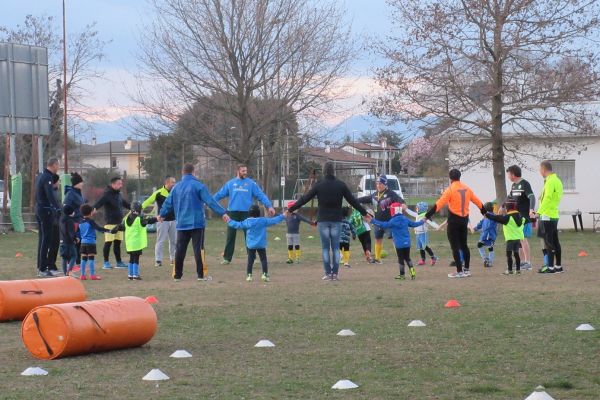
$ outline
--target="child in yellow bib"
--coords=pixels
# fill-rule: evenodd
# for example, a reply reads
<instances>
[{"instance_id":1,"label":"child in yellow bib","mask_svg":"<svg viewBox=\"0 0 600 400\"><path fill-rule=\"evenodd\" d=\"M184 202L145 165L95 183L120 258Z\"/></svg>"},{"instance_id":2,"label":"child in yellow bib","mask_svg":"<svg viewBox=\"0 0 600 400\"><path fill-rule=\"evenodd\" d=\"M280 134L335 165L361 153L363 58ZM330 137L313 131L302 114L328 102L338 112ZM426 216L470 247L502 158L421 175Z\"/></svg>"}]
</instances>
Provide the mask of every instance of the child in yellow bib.
<instances>
[{"instance_id":1,"label":"child in yellow bib","mask_svg":"<svg viewBox=\"0 0 600 400\"><path fill-rule=\"evenodd\" d=\"M504 275L513 275L513 255L516 269L516 274L520 274L520 268L521 264L519 250L521 247L521 242L524 238L524 232L525 218L518 212L516 200L509 197L503 206L501 215L496 215L492 213L488 212L484 215L489 219L495 221L503 225L503 232L506 243L506 253L508 265L508 269L504 273Z\"/></svg>"},{"instance_id":2,"label":"child in yellow bib","mask_svg":"<svg viewBox=\"0 0 600 400\"><path fill-rule=\"evenodd\" d=\"M147 225L152 224L157 222L157 218L147 218L142 215L142 207L141 203L136 201L132 204L130 213L126 215L123 220L123 224L125 232L125 240L126 250L130 257L128 268L128 280L142 280L139 271L139 265L142 252L148 245L147 236Z\"/></svg>"}]
</instances>

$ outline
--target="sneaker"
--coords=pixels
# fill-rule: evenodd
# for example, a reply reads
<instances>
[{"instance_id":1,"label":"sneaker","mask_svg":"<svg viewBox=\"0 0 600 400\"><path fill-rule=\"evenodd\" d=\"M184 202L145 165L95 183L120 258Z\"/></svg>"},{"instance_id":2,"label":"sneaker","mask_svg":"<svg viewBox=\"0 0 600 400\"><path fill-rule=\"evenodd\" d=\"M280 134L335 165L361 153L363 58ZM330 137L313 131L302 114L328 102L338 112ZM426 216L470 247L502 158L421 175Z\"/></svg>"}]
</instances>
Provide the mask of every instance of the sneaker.
<instances>
[{"instance_id":1,"label":"sneaker","mask_svg":"<svg viewBox=\"0 0 600 400\"><path fill-rule=\"evenodd\" d=\"M506 275L513 275L513 271L512 270L508 270L508 269L501 274Z\"/></svg>"},{"instance_id":2,"label":"sneaker","mask_svg":"<svg viewBox=\"0 0 600 400\"><path fill-rule=\"evenodd\" d=\"M330 280L330 276L326 274L320 279L325 280Z\"/></svg>"},{"instance_id":3,"label":"sneaker","mask_svg":"<svg viewBox=\"0 0 600 400\"><path fill-rule=\"evenodd\" d=\"M471 275L471 273L469 269L463 269L463 273L464 277L470 277Z\"/></svg>"},{"instance_id":4,"label":"sneaker","mask_svg":"<svg viewBox=\"0 0 600 400\"><path fill-rule=\"evenodd\" d=\"M220 262L220 265L228 265L232 262L231 261L224 259Z\"/></svg>"},{"instance_id":5,"label":"sneaker","mask_svg":"<svg viewBox=\"0 0 600 400\"><path fill-rule=\"evenodd\" d=\"M351 268L350 264L348 263L346 263L345 262L344 267L349 268Z\"/></svg>"},{"instance_id":6,"label":"sneaker","mask_svg":"<svg viewBox=\"0 0 600 400\"><path fill-rule=\"evenodd\" d=\"M155 261L155 267L160 267L162 266L162 262L160 261Z\"/></svg>"},{"instance_id":7,"label":"sneaker","mask_svg":"<svg viewBox=\"0 0 600 400\"><path fill-rule=\"evenodd\" d=\"M562 267L555 267L554 269L554 273L557 274L563 273L564 271Z\"/></svg>"},{"instance_id":8,"label":"sneaker","mask_svg":"<svg viewBox=\"0 0 600 400\"><path fill-rule=\"evenodd\" d=\"M128 265L124 263L121 261L122 262L117 262L116 267L118 269L128 269Z\"/></svg>"},{"instance_id":9,"label":"sneaker","mask_svg":"<svg viewBox=\"0 0 600 400\"><path fill-rule=\"evenodd\" d=\"M464 278L466 277L464 273L464 272L460 271L462 272L455 272L448 274L448 278Z\"/></svg>"},{"instance_id":10,"label":"sneaker","mask_svg":"<svg viewBox=\"0 0 600 400\"><path fill-rule=\"evenodd\" d=\"M489 260L490 259L486 258L483 260L484 268L489 268L490 264L489 265Z\"/></svg>"},{"instance_id":11,"label":"sneaker","mask_svg":"<svg viewBox=\"0 0 600 400\"><path fill-rule=\"evenodd\" d=\"M549 267L545 265L543 266L539 269L538 268L538 273L551 273L549 268L547 268Z\"/></svg>"},{"instance_id":12,"label":"sneaker","mask_svg":"<svg viewBox=\"0 0 600 400\"><path fill-rule=\"evenodd\" d=\"M101 277L96 275L91 275L90 278L90 280L95 280L93 281L100 280L101 280Z\"/></svg>"},{"instance_id":13,"label":"sneaker","mask_svg":"<svg viewBox=\"0 0 600 400\"><path fill-rule=\"evenodd\" d=\"M132 276L128 276L128 280L133 281L134 277Z\"/></svg>"},{"instance_id":14,"label":"sneaker","mask_svg":"<svg viewBox=\"0 0 600 400\"><path fill-rule=\"evenodd\" d=\"M208 281L212 281L212 276L208 275L210 276L202 277L203 278L199 277L198 276L197 281L208 282Z\"/></svg>"},{"instance_id":15,"label":"sneaker","mask_svg":"<svg viewBox=\"0 0 600 400\"><path fill-rule=\"evenodd\" d=\"M397 275L394 279L399 280L405 280L405 275L401 274Z\"/></svg>"},{"instance_id":16,"label":"sneaker","mask_svg":"<svg viewBox=\"0 0 600 400\"><path fill-rule=\"evenodd\" d=\"M430 265L433 266L435 265L437 261L437 257L436 256L432 256L430 261Z\"/></svg>"},{"instance_id":17,"label":"sneaker","mask_svg":"<svg viewBox=\"0 0 600 400\"><path fill-rule=\"evenodd\" d=\"M64 274L60 271L56 270L50 270L48 271L53 277L57 277L62 275Z\"/></svg>"},{"instance_id":18,"label":"sneaker","mask_svg":"<svg viewBox=\"0 0 600 400\"><path fill-rule=\"evenodd\" d=\"M296 264L300 264L300 259L296 259L295 262Z\"/></svg>"},{"instance_id":19,"label":"sneaker","mask_svg":"<svg viewBox=\"0 0 600 400\"><path fill-rule=\"evenodd\" d=\"M253 281L252 274L247 274L246 280L247 282L251 282Z\"/></svg>"},{"instance_id":20,"label":"sneaker","mask_svg":"<svg viewBox=\"0 0 600 400\"><path fill-rule=\"evenodd\" d=\"M528 271L532 270L532 266L530 262L525 262L521 264L521 269L524 270Z\"/></svg>"},{"instance_id":21,"label":"sneaker","mask_svg":"<svg viewBox=\"0 0 600 400\"><path fill-rule=\"evenodd\" d=\"M82 275L78 278L81 280L87 280L87 276L86 275Z\"/></svg>"},{"instance_id":22,"label":"sneaker","mask_svg":"<svg viewBox=\"0 0 600 400\"><path fill-rule=\"evenodd\" d=\"M113 269L112 264L111 266L110 262L106 261L103 264L103 265L102 269L107 270Z\"/></svg>"},{"instance_id":23,"label":"sneaker","mask_svg":"<svg viewBox=\"0 0 600 400\"><path fill-rule=\"evenodd\" d=\"M425 260L422 259L418 261L419 262L416 264L420 266L425 265Z\"/></svg>"},{"instance_id":24,"label":"sneaker","mask_svg":"<svg viewBox=\"0 0 600 400\"><path fill-rule=\"evenodd\" d=\"M411 280L414 280L416 277L416 271L414 267L409 267L409 273L411 277Z\"/></svg>"},{"instance_id":25,"label":"sneaker","mask_svg":"<svg viewBox=\"0 0 600 400\"><path fill-rule=\"evenodd\" d=\"M55 276L49 271L41 271L39 272L38 272L37 276L41 278L51 278Z\"/></svg>"},{"instance_id":26,"label":"sneaker","mask_svg":"<svg viewBox=\"0 0 600 400\"><path fill-rule=\"evenodd\" d=\"M288 258L286 262L286 264L293 264L294 262L292 259Z\"/></svg>"},{"instance_id":27,"label":"sneaker","mask_svg":"<svg viewBox=\"0 0 600 400\"><path fill-rule=\"evenodd\" d=\"M379 265L383 264L381 260L375 259L373 260L373 264L377 264Z\"/></svg>"},{"instance_id":28,"label":"sneaker","mask_svg":"<svg viewBox=\"0 0 600 400\"><path fill-rule=\"evenodd\" d=\"M339 279L338 274L332 274L330 279L333 281L339 281Z\"/></svg>"},{"instance_id":29,"label":"sneaker","mask_svg":"<svg viewBox=\"0 0 600 400\"><path fill-rule=\"evenodd\" d=\"M516 270L515 274L520 275L521 274L521 270Z\"/></svg>"},{"instance_id":30,"label":"sneaker","mask_svg":"<svg viewBox=\"0 0 600 400\"><path fill-rule=\"evenodd\" d=\"M181 282L181 278L174 278L174 280L173 278L174 282Z\"/></svg>"},{"instance_id":31,"label":"sneaker","mask_svg":"<svg viewBox=\"0 0 600 400\"><path fill-rule=\"evenodd\" d=\"M136 276L134 276L133 279L136 280L141 281L142 279L142 277L138 275Z\"/></svg>"},{"instance_id":32,"label":"sneaker","mask_svg":"<svg viewBox=\"0 0 600 400\"><path fill-rule=\"evenodd\" d=\"M80 265L74 265L71 271L74 272L79 272L80 270Z\"/></svg>"},{"instance_id":33,"label":"sneaker","mask_svg":"<svg viewBox=\"0 0 600 400\"><path fill-rule=\"evenodd\" d=\"M269 275L265 273L264 272L261 276L261 280L264 282L269 282L270 280Z\"/></svg>"}]
</instances>

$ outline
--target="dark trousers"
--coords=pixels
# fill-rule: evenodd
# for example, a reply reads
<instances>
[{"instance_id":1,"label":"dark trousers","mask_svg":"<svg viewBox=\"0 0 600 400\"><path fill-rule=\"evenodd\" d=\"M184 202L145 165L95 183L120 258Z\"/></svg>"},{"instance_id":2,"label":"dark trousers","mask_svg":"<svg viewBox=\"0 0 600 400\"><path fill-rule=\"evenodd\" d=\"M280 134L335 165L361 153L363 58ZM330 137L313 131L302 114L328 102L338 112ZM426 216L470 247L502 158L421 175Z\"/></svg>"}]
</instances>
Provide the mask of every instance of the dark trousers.
<instances>
[{"instance_id":1,"label":"dark trousers","mask_svg":"<svg viewBox=\"0 0 600 400\"><path fill-rule=\"evenodd\" d=\"M56 271L58 270L57 265L57 261L60 244L60 233L59 229L58 220L55 218L53 222L50 245L48 252L48 269Z\"/></svg>"},{"instance_id":2,"label":"dark trousers","mask_svg":"<svg viewBox=\"0 0 600 400\"><path fill-rule=\"evenodd\" d=\"M513 270L513 255L514 257L514 262L516 267L516 271L520 271L520 267L521 263L520 258L519 251L514 251L507 249L506 252L508 270L511 271Z\"/></svg>"},{"instance_id":3,"label":"dark trousers","mask_svg":"<svg viewBox=\"0 0 600 400\"><path fill-rule=\"evenodd\" d=\"M452 250L453 258L456 264L457 272L461 272L463 269L460 253L462 251L464 262L464 269L468 270L470 266L470 251L468 247L468 218L463 220L455 221L449 221L447 227L447 236Z\"/></svg>"},{"instance_id":4,"label":"dark trousers","mask_svg":"<svg viewBox=\"0 0 600 400\"><path fill-rule=\"evenodd\" d=\"M175 258L175 269L173 275L174 279L181 279L183 272L183 267L188 245L191 239L196 266L196 269L198 278L204 278L204 270L202 256L202 252L204 244L204 228L196 228L198 229L184 230L177 230L177 242Z\"/></svg>"},{"instance_id":5,"label":"dark trousers","mask_svg":"<svg viewBox=\"0 0 600 400\"><path fill-rule=\"evenodd\" d=\"M267 258L266 249L247 249L248 251L247 274L252 274L253 266L256 258L256 254L258 253L261 263L263 273L268 274L268 265Z\"/></svg>"},{"instance_id":6,"label":"dark trousers","mask_svg":"<svg viewBox=\"0 0 600 400\"><path fill-rule=\"evenodd\" d=\"M396 248L397 257L398 257L400 275L404 275L405 273L405 263L409 268L413 266L410 256L410 247L406 248Z\"/></svg>"},{"instance_id":7,"label":"dark trousers","mask_svg":"<svg viewBox=\"0 0 600 400\"><path fill-rule=\"evenodd\" d=\"M558 227L557 229L558 221L556 220L552 220L550 221L540 221L542 225L541 228L543 236L545 248L546 248L548 256L548 267L553 267L556 265L561 265L562 261L562 251L558 236Z\"/></svg>"},{"instance_id":8,"label":"dark trousers","mask_svg":"<svg viewBox=\"0 0 600 400\"><path fill-rule=\"evenodd\" d=\"M113 240L115 241L105 242L103 248L103 254L104 262L108 262L109 261L109 257L111 245L112 244L114 243L113 251L114 253L116 262L118 263L122 262L121 253L121 241L119 240Z\"/></svg>"},{"instance_id":9,"label":"dark trousers","mask_svg":"<svg viewBox=\"0 0 600 400\"><path fill-rule=\"evenodd\" d=\"M223 260L231 261L234 253L235 247L236 238L237 230L228 226L227 231L227 236L225 248L223 254ZM229 211L227 213L232 220L237 221L242 221L248 218L248 212L244 211ZM246 232L244 229L244 239L246 236Z\"/></svg>"},{"instance_id":10,"label":"dark trousers","mask_svg":"<svg viewBox=\"0 0 600 400\"><path fill-rule=\"evenodd\" d=\"M38 244L37 265L38 271L43 272L48 271L48 256L51 245L54 219L54 213L48 209L43 209L36 212L36 218L38 225Z\"/></svg>"},{"instance_id":11,"label":"dark trousers","mask_svg":"<svg viewBox=\"0 0 600 400\"><path fill-rule=\"evenodd\" d=\"M357 236L362 246L364 252L368 251L371 252L371 238L370 231L366 231Z\"/></svg>"}]
</instances>

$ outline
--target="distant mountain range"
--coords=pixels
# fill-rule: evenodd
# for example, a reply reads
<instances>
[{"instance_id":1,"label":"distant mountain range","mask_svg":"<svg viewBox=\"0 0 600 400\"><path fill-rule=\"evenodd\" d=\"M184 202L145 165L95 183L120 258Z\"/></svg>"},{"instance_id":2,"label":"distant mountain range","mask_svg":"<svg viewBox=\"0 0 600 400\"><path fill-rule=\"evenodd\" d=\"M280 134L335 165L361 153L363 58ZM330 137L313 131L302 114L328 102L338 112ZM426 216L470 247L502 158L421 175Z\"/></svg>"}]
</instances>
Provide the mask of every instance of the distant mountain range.
<instances>
[{"instance_id":1,"label":"distant mountain range","mask_svg":"<svg viewBox=\"0 0 600 400\"><path fill-rule=\"evenodd\" d=\"M393 130L408 137L416 136L420 136L419 124L414 124L408 125L400 122L392 125L387 125L385 121L371 115L365 114L363 115L355 115L333 126L327 126L317 135L333 142L342 142L348 135L351 139L358 140L362 133L375 133L382 129ZM112 121L100 121L87 123L89 129L84 133L79 136L77 140L81 139L83 143L91 143L93 136L100 143L117 140L124 140L129 137L135 138L136 117L130 116Z\"/></svg>"}]
</instances>

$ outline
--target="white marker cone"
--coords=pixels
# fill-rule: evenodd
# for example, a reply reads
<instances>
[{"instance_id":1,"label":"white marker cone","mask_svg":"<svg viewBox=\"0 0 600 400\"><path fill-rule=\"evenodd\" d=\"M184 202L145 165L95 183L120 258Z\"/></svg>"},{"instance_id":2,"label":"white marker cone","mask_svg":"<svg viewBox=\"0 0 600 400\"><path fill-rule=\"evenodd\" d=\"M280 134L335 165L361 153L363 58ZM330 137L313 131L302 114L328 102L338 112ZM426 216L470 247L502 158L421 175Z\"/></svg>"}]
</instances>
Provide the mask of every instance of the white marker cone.
<instances>
[{"instance_id":1,"label":"white marker cone","mask_svg":"<svg viewBox=\"0 0 600 400\"><path fill-rule=\"evenodd\" d=\"M154 381L169 380L170 378L160 370L158 369L152 369L150 372L143 377L143 380L148 381Z\"/></svg>"},{"instance_id":2,"label":"white marker cone","mask_svg":"<svg viewBox=\"0 0 600 400\"><path fill-rule=\"evenodd\" d=\"M591 325L589 324L581 324L575 329L578 331L592 331L596 329Z\"/></svg>"},{"instance_id":3,"label":"white marker cone","mask_svg":"<svg viewBox=\"0 0 600 400\"><path fill-rule=\"evenodd\" d=\"M524 400L554 400L546 391L545 393L545 388L542 386L538 386L533 393L532 393Z\"/></svg>"},{"instance_id":4,"label":"white marker cone","mask_svg":"<svg viewBox=\"0 0 600 400\"><path fill-rule=\"evenodd\" d=\"M279 237L275 237L274 240L277 241L281 241L281 238Z\"/></svg>"},{"instance_id":5,"label":"white marker cone","mask_svg":"<svg viewBox=\"0 0 600 400\"><path fill-rule=\"evenodd\" d=\"M274 343L268 340L261 340L253 347L275 347Z\"/></svg>"},{"instance_id":6,"label":"white marker cone","mask_svg":"<svg viewBox=\"0 0 600 400\"><path fill-rule=\"evenodd\" d=\"M191 354L185 350L178 350L176 351L169 356L172 358L191 358L192 356L192 354Z\"/></svg>"},{"instance_id":7,"label":"white marker cone","mask_svg":"<svg viewBox=\"0 0 600 400\"><path fill-rule=\"evenodd\" d=\"M348 329L343 329L336 334L339 336L355 336L356 334L352 331Z\"/></svg>"},{"instance_id":8,"label":"white marker cone","mask_svg":"<svg viewBox=\"0 0 600 400\"><path fill-rule=\"evenodd\" d=\"M357 385L349 380L339 380L337 383L332 386L332 389L354 389L360 387Z\"/></svg>"},{"instance_id":9,"label":"white marker cone","mask_svg":"<svg viewBox=\"0 0 600 400\"><path fill-rule=\"evenodd\" d=\"M419 320L412 320L408 325L408 327L425 327L426 325L423 321Z\"/></svg>"},{"instance_id":10,"label":"white marker cone","mask_svg":"<svg viewBox=\"0 0 600 400\"><path fill-rule=\"evenodd\" d=\"M47 371L41 368L37 367L29 367L20 374L23 376L42 376L49 375Z\"/></svg>"}]
</instances>

